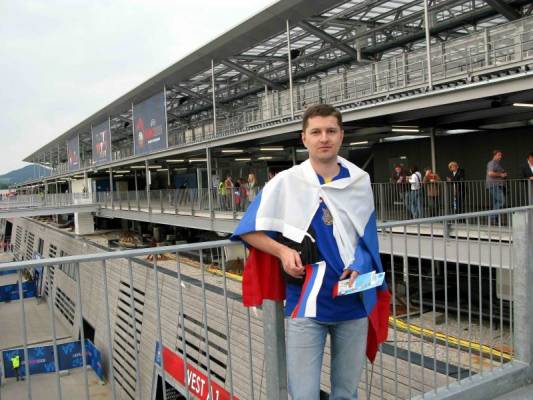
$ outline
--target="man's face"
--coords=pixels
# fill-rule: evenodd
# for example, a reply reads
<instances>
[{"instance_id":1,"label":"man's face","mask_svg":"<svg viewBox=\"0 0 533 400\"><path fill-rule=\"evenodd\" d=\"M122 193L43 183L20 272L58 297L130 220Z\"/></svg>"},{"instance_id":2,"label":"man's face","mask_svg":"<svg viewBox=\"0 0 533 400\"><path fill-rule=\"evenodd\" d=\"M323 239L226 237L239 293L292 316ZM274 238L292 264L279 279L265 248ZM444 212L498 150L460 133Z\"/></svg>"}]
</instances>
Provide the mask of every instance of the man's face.
<instances>
[{"instance_id":1,"label":"man's face","mask_svg":"<svg viewBox=\"0 0 533 400\"><path fill-rule=\"evenodd\" d=\"M309 158L314 161L325 162L336 160L337 155L342 144L344 133L335 116L329 116L325 117L319 116L308 118L306 130L302 134L302 141L309 153Z\"/></svg>"},{"instance_id":2,"label":"man's face","mask_svg":"<svg viewBox=\"0 0 533 400\"><path fill-rule=\"evenodd\" d=\"M530 165L533 165L533 156L528 156L528 161Z\"/></svg>"},{"instance_id":3,"label":"man's face","mask_svg":"<svg viewBox=\"0 0 533 400\"><path fill-rule=\"evenodd\" d=\"M501 161L503 157L503 156L502 152L498 152L494 155L494 159L498 161Z\"/></svg>"}]
</instances>

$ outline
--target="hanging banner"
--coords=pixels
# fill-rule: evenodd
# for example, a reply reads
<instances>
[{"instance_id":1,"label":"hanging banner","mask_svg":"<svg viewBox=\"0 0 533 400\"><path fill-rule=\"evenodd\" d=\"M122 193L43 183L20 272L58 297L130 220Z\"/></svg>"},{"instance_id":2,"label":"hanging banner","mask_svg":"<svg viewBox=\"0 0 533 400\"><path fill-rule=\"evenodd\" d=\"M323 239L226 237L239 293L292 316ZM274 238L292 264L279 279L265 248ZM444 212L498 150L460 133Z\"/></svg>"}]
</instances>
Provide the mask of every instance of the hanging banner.
<instances>
[{"instance_id":1,"label":"hanging banner","mask_svg":"<svg viewBox=\"0 0 533 400\"><path fill-rule=\"evenodd\" d=\"M99 164L112 161L111 138L111 132L110 121L109 119L96 126L92 126L91 130L92 138L92 158L94 164Z\"/></svg>"},{"instance_id":2,"label":"hanging banner","mask_svg":"<svg viewBox=\"0 0 533 400\"><path fill-rule=\"evenodd\" d=\"M79 140L79 136L77 135L67 141L67 156L68 170L71 171L78 170L80 167L80 163Z\"/></svg>"},{"instance_id":3,"label":"hanging banner","mask_svg":"<svg viewBox=\"0 0 533 400\"><path fill-rule=\"evenodd\" d=\"M133 130L134 154L136 155L149 153L161 150L167 148L167 132L165 90L138 104L132 105L133 113L132 117L133 121Z\"/></svg>"}]
</instances>

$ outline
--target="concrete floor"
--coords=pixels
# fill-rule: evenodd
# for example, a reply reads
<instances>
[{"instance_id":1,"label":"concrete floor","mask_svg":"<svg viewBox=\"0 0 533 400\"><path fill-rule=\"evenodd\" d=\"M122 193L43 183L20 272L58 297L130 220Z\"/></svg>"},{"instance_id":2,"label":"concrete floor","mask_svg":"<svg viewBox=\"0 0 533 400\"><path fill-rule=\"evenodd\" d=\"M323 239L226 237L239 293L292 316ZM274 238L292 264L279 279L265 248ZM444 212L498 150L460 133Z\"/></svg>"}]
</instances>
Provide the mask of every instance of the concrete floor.
<instances>
[{"instance_id":1,"label":"concrete floor","mask_svg":"<svg viewBox=\"0 0 533 400\"><path fill-rule=\"evenodd\" d=\"M509 393L496 398L496 399L493 400L533 400L533 384L526 386Z\"/></svg>"},{"instance_id":2,"label":"concrete floor","mask_svg":"<svg viewBox=\"0 0 533 400\"><path fill-rule=\"evenodd\" d=\"M52 343L51 328L48 305L46 301L39 302L34 298L29 298L24 301L27 329L28 345L43 345ZM7 303L0 302L0 351L23 346L22 332L21 305L18 300ZM85 399L83 368L78 368L62 373L60 378L62 399ZM30 377L32 398L42 400L52 400L59 399L57 391L55 374L37 374ZM4 380L3 376L0 388L0 400L15 400L28 398L28 388L27 381L22 382L12 378ZM88 376L90 399L111 399L110 385L101 383L91 368L87 369ZM73 340L65 326L56 319L56 336L58 343ZM17 282L18 274L0 275L0 285Z\"/></svg>"}]
</instances>

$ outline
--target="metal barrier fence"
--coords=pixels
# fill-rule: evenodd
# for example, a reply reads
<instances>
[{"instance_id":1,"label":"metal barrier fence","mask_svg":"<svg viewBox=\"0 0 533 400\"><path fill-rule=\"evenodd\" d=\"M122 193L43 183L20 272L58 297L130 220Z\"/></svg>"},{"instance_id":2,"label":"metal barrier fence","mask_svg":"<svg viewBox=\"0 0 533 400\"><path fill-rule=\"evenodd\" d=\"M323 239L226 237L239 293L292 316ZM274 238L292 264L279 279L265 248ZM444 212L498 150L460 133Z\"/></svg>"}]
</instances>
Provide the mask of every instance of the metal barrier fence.
<instances>
[{"instance_id":1,"label":"metal barrier fence","mask_svg":"<svg viewBox=\"0 0 533 400\"><path fill-rule=\"evenodd\" d=\"M459 393L461 398L488 399L532 378L530 366L533 361L533 302L529 293L533 280L533 206L494 211L501 217L492 225L491 212L484 212L397 222L379 223L378 228L382 257L392 298L389 338L381 347L375 364L365 366L360 387L360 399L409 398L452 398ZM157 380L147 381L146 368L154 368L164 382L166 378L190 398L199 396L186 382L181 384L168 362L184 357L185 377L188 369L203 376L212 399L215 390L227 393L229 397L281 399L287 397L283 318L280 305L267 302L260 311L263 321L241 305L238 278L228 268L227 251L243 245L226 241L212 242L17 262L0 266L0 270L17 269L21 293L22 270L43 265L48 274L54 266L66 264L74 266L77 326L83 326L83 319L97 297L100 305L96 312L105 330L98 339L104 346L105 367L113 399L124 387L115 385L121 367L114 365L117 352L111 327L110 289L116 291L116 276L123 276L127 282L121 289L129 300L129 320L125 322L133 333L131 373L135 379L135 398L150 398L148 386ZM141 318L143 327L142 342L137 336L138 326L135 282L141 274L144 293L144 307L152 311ZM48 301L52 343L57 352L54 323L56 290L51 290ZM25 355L27 360L28 335L24 301L20 301L20 314ZM164 345L161 368L153 367L155 341ZM321 389L329 391L329 359L325 357ZM32 379L25 363L27 396L32 399ZM83 398L89 398L87 371L84 367ZM55 372L55 389L61 399L62 389L60 375ZM225 374L220 371L220 353L224 360ZM88 296L85 287L100 288ZM158 255L167 255L167 261L158 260ZM85 333L79 329L82 345ZM142 266L144 273L134 272Z\"/></svg>"},{"instance_id":2,"label":"metal barrier fence","mask_svg":"<svg viewBox=\"0 0 533 400\"><path fill-rule=\"evenodd\" d=\"M422 183L418 190L412 190L410 184L376 183L372 184L374 199L378 220L383 221L405 220L441 216L533 205L533 181L522 179L506 180L501 186L487 187L485 180L475 180L456 182L438 182ZM113 192L113 203L110 194L99 192L96 201L106 207L119 209L193 215L200 214L204 216L211 211L216 216L235 219L249 207L257 192L249 193L246 188L233 187L221 189L173 189L153 190L149 192L144 191L134 192Z\"/></svg>"},{"instance_id":3,"label":"metal barrier fence","mask_svg":"<svg viewBox=\"0 0 533 400\"><path fill-rule=\"evenodd\" d=\"M0 210L7 210L19 208L35 208L48 207L67 206L81 204L92 204L96 202L97 197L95 193L51 193L43 194L33 194L9 196L0 200Z\"/></svg>"}]
</instances>

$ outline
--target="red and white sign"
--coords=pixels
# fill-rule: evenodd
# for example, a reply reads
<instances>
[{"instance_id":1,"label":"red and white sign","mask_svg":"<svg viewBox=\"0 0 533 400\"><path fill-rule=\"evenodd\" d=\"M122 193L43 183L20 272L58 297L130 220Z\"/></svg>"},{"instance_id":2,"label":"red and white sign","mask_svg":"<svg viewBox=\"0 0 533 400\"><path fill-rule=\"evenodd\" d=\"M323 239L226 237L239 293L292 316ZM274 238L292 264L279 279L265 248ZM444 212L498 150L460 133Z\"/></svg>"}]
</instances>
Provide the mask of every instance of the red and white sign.
<instances>
[{"instance_id":1,"label":"red and white sign","mask_svg":"<svg viewBox=\"0 0 533 400\"><path fill-rule=\"evenodd\" d=\"M187 387L190 393L200 400L227 400L231 400L231 394L215 382L211 381L211 389L213 397L212 399L210 397L208 379L204 374L190 364L187 364L187 384L185 384L185 364L183 359L175 353L166 347L163 347L163 357L165 372L174 378L180 384ZM235 395L232 400L238 400L238 399Z\"/></svg>"}]
</instances>

